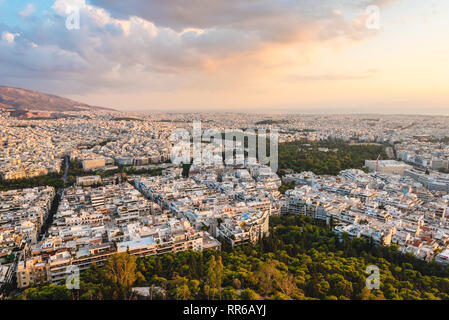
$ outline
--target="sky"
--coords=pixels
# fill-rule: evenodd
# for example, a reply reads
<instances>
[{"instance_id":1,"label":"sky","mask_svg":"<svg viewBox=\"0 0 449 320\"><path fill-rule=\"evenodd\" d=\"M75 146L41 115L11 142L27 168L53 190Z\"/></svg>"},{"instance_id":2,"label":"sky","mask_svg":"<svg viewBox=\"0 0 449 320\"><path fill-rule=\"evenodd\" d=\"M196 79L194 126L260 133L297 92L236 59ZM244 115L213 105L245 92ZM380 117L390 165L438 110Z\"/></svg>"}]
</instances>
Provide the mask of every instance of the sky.
<instances>
[{"instance_id":1,"label":"sky","mask_svg":"<svg viewBox=\"0 0 449 320\"><path fill-rule=\"evenodd\" d=\"M93 105L109 107L125 111L222 112L352 113L449 114L449 1L417 0L117 0L0 0L0 84L52 93Z\"/></svg>"}]
</instances>

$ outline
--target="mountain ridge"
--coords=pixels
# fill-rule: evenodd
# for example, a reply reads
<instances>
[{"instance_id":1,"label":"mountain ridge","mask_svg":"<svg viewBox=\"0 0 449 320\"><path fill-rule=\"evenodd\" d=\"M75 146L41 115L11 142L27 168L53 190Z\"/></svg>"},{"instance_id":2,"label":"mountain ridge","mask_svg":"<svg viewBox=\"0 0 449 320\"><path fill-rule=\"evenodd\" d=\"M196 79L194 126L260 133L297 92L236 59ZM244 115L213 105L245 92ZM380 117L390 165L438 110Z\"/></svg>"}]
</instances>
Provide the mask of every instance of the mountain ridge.
<instances>
[{"instance_id":1,"label":"mountain ridge","mask_svg":"<svg viewBox=\"0 0 449 320\"><path fill-rule=\"evenodd\" d=\"M28 111L60 112L74 111L101 110L118 111L111 108L93 106L66 98L52 94L45 93L33 90L26 89L8 86L0 86L0 108L13 112L17 112L22 113Z\"/></svg>"}]
</instances>

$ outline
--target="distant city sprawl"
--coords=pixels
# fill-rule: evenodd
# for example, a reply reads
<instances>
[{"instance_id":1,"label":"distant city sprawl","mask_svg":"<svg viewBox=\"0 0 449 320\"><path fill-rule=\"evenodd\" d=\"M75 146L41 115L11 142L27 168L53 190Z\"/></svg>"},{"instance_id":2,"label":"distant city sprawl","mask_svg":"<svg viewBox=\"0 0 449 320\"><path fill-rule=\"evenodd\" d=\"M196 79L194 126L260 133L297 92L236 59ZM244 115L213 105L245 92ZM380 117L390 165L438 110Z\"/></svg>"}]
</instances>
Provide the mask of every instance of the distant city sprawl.
<instances>
[{"instance_id":1,"label":"distant city sprawl","mask_svg":"<svg viewBox=\"0 0 449 320\"><path fill-rule=\"evenodd\" d=\"M79 279L87 269L108 266L108 261L121 254L128 254L141 258L191 251L231 251L273 240L279 232L269 227L273 216L304 216L328 227L337 238L362 238L374 246L394 246L400 254L408 254L427 263L438 263L442 271L449 262L447 209L449 186L448 164L449 152L446 118L425 116L325 115L171 114L127 114L106 110L70 112L56 119L18 119L3 111L1 118L1 163L2 177L0 241L3 289L9 292L15 287L20 290L44 284L67 285L66 290L81 290ZM383 290L381 266L365 264L368 290ZM301 297L295 285L292 296Z\"/></svg>"}]
</instances>

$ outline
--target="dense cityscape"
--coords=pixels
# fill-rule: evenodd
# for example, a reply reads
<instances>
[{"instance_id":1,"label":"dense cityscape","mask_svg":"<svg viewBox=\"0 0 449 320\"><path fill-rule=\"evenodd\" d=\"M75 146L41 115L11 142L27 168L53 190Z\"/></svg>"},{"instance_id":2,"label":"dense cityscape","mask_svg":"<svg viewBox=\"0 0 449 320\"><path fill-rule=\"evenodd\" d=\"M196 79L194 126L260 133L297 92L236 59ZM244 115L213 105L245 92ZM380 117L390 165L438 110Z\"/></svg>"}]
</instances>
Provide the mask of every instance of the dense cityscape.
<instances>
[{"instance_id":1,"label":"dense cityscape","mask_svg":"<svg viewBox=\"0 0 449 320\"><path fill-rule=\"evenodd\" d=\"M408 254L427 263L449 264L449 226L447 209L449 197L449 139L446 135L448 118L426 116L329 115L205 114L126 114L110 111L83 112L79 114L67 114L71 119L16 119L4 110L1 115L1 223L0 247L2 286L4 292L16 294L30 287L64 283L75 265L81 272L104 265L116 254L125 253L142 258L186 251L237 250L241 247L258 245L270 235L269 220L275 216L305 216L328 227L339 237L362 238L377 246L393 246L402 254ZM248 158L238 164L172 164L170 159L175 143L169 139L172 131L180 128L191 130L193 121L201 121L204 131L208 128L279 131L280 168L274 173L269 166ZM294 162L289 167L291 152L317 154L320 159L343 152L342 148L367 148L372 154L361 163L341 164L336 175L328 164L296 172ZM32 180L54 174L55 185L45 185L46 180ZM26 188L14 189L18 182L25 183Z\"/></svg>"}]
</instances>

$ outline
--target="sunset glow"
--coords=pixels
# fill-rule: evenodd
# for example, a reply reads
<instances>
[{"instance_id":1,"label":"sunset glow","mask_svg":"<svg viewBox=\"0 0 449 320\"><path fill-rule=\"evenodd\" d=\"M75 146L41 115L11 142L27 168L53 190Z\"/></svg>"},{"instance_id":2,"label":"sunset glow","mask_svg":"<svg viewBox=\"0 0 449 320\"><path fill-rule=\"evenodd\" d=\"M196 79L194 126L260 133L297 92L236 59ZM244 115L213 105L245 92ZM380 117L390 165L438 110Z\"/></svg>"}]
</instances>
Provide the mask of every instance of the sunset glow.
<instances>
[{"instance_id":1,"label":"sunset glow","mask_svg":"<svg viewBox=\"0 0 449 320\"><path fill-rule=\"evenodd\" d=\"M237 111L266 112L270 111L295 112L417 113L448 114L449 94L447 76L449 69L448 19L449 3L445 1L399 0L393 1L370 0L272 1L264 0L192 1L189 10L178 10L176 4L183 1L127 1L75 0L80 9L80 29L66 29L67 10L73 1L65 0L50 1L2 0L0 4L0 84L32 89L61 95L90 104L111 107L126 111ZM379 30L366 27L366 8L370 5L379 6Z\"/></svg>"}]
</instances>

